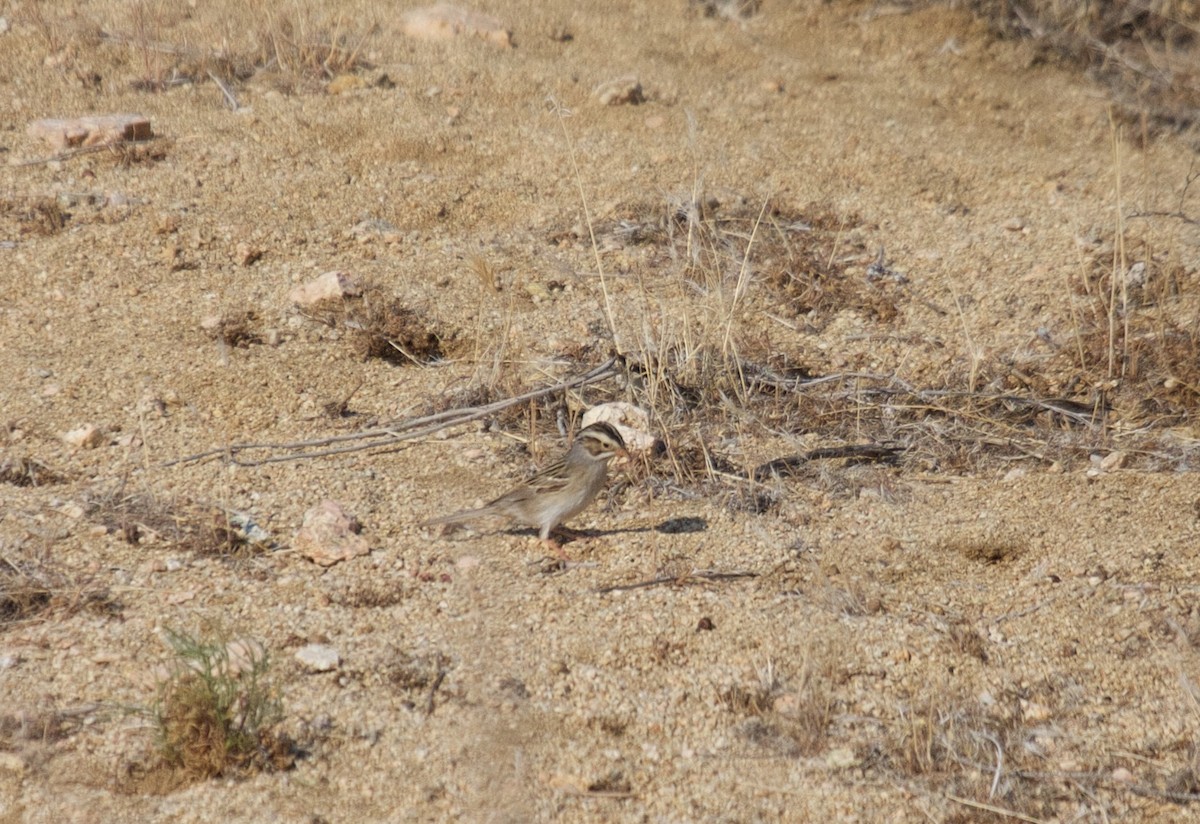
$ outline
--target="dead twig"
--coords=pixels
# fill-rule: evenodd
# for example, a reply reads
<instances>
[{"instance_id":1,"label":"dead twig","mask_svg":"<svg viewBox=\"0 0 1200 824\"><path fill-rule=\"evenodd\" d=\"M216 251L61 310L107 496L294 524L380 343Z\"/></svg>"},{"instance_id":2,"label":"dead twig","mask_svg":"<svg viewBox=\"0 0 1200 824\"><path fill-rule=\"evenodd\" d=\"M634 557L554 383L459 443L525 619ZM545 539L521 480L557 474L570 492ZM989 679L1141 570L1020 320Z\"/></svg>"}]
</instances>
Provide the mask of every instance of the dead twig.
<instances>
[{"instance_id":1,"label":"dead twig","mask_svg":"<svg viewBox=\"0 0 1200 824\"><path fill-rule=\"evenodd\" d=\"M316 458L390 446L429 435L440 430L481 419L515 405L569 389L594 383L613 377L618 373L615 357L585 373L553 385L485 405L459 408L421 417L391 422L383 427L342 435L287 443L255 442L236 443L177 458L161 464L165 467L221 456L238 466L257 466L273 463ZM253 450L263 450L282 453L255 459L241 459L239 454Z\"/></svg>"},{"instance_id":2,"label":"dead twig","mask_svg":"<svg viewBox=\"0 0 1200 824\"><path fill-rule=\"evenodd\" d=\"M957 796L948 793L944 796L950 800L965 806L992 813L1007 818L1011 818L1033 824L1045 824L1044 820L1025 815L1019 812Z\"/></svg>"},{"instance_id":3,"label":"dead twig","mask_svg":"<svg viewBox=\"0 0 1200 824\"><path fill-rule=\"evenodd\" d=\"M235 112L239 111L241 107L239 102L228 85L219 78L213 71L209 70L207 73L208 77L216 84L222 93L229 108Z\"/></svg>"},{"instance_id":4,"label":"dead twig","mask_svg":"<svg viewBox=\"0 0 1200 824\"><path fill-rule=\"evenodd\" d=\"M435 696L447 674L447 669L439 660L439 665L435 676L428 689L425 707L425 716L431 716L435 709Z\"/></svg>"},{"instance_id":5,"label":"dead twig","mask_svg":"<svg viewBox=\"0 0 1200 824\"><path fill-rule=\"evenodd\" d=\"M800 467L814 460L847 458L859 461L894 463L903 451L901 447L877 444L867 445L849 445L816 449L809 452L775 459L757 466L749 475L752 480L762 482L774 476L785 477L796 474Z\"/></svg>"},{"instance_id":6,"label":"dead twig","mask_svg":"<svg viewBox=\"0 0 1200 824\"><path fill-rule=\"evenodd\" d=\"M663 575L643 581L626 584L617 584L599 588L594 591L599 594L629 591L664 585L680 586L711 581L726 581L753 578L759 577L759 573L750 571L724 572L709 570L693 570L683 575Z\"/></svg>"}]
</instances>

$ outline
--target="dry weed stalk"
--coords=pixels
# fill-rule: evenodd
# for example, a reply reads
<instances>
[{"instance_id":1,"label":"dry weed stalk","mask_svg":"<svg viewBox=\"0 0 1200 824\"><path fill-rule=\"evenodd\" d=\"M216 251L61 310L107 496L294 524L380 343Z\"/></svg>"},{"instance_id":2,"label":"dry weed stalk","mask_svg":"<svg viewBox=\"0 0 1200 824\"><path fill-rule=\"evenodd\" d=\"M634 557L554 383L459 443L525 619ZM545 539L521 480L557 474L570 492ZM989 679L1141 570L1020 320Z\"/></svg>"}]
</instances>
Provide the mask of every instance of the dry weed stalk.
<instances>
[{"instance_id":1,"label":"dry weed stalk","mask_svg":"<svg viewBox=\"0 0 1200 824\"><path fill-rule=\"evenodd\" d=\"M87 608L110 613L119 611L120 607L106 588L95 586L90 579L69 573L52 564L46 555L28 551L19 546L11 547L0 546L0 626L27 621L53 610L60 610L68 614Z\"/></svg>"}]
</instances>

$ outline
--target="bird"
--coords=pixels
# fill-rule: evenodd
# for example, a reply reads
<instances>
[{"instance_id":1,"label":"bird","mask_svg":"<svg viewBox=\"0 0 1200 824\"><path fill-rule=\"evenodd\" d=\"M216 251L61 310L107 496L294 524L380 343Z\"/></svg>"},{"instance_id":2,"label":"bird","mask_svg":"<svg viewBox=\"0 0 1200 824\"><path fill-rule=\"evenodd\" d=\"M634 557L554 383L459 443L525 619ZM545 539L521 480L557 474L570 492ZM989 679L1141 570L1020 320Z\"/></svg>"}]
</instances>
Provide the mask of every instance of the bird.
<instances>
[{"instance_id":1,"label":"bird","mask_svg":"<svg viewBox=\"0 0 1200 824\"><path fill-rule=\"evenodd\" d=\"M616 428L606 422L597 422L581 429L564 455L511 490L481 507L422 522L423 527L447 524L457 524L482 518L501 516L539 530L539 539L561 557L565 557L559 544L551 538L551 532L560 524L586 508L605 486L609 461L615 457L627 455L624 440Z\"/></svg>"}]
</instances>

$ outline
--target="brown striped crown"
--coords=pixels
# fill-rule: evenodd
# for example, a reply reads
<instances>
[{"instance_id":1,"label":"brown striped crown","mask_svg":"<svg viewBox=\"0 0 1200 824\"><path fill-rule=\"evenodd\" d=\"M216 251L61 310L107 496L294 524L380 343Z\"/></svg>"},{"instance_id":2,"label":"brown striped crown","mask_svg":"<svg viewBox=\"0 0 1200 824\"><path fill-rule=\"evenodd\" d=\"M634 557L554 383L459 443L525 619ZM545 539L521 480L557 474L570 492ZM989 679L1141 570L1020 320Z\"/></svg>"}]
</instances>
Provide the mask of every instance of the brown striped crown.
<instances>
[{"instance_id":1,"label":"brown striped crown","mask_svg":"<svg viewBox=\"0 0 1200 824\"><path fill-rule=\"evenodd\" d=\"M605 422L596 422L582 429L576 437L576 443L581 444L594 459L601 460L608 460L616 456L625 454L626 448L622 437L615 427Z\"/></svg>"}]
</instances>

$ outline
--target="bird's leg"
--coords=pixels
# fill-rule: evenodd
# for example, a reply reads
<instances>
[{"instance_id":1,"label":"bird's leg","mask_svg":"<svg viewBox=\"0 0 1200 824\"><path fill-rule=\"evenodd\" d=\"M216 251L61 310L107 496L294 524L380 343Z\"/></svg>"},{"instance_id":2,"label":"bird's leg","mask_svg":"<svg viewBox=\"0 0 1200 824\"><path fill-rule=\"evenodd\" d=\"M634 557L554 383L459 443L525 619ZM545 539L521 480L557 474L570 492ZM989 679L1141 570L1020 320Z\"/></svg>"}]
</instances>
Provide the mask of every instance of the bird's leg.
<instances>
[{"instance_id":1,"label":"bird's leg","mask_svg":"<svg viewBox=\"0 0 1200 824\"><path fill-rule=\"evenodd\" d=\"M570 561L569 557L558 541L551 537L547 537L542 540L547 548L551 550L558 559L564 563Z\"/></svg>"}]
</instances>

